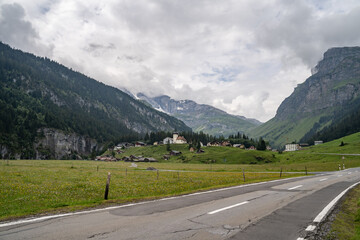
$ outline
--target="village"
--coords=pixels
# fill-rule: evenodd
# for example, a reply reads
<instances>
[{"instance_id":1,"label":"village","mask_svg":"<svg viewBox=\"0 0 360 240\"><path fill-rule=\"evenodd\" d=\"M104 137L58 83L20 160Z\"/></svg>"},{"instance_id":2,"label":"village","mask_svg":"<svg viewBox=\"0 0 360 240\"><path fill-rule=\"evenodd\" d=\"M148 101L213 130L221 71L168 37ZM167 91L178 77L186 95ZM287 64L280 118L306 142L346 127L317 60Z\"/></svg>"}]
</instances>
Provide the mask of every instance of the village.
<instances>
[{"instance_id":1,"label":"village","mask_svg":"<svg viewBox=\"0 0 360 240\"><path fill-rule=\"evenodd\" d=\"M128 149L133 147L138 148L148 146L145 142L139 141L134 142L136 143L123 142L118 144L113 148L109 148L106 154L95 158L96 161L102 161L113 162L117 161L132 162L158 162L158 160L152 157L136 156L135 155L125 156L121 158L116 158L114 154L123 154ZM222 141L215 141L209 142L205 145L201 142L199 142L199 147L197 148L189 144L189 152L200 154L205 152L204 147L232 147L247 150L256 150L256 147L252 145L250 147L246 148L244 144L232 144L227 140ZM188 144L188 142L184 136L180 136L178 132L174 132L172 137L166 137L161 141L157 141L151 144L155 146L160 145L185 144ZM172 156L179 156L183 152L169 149L169 152L161 157L165 160L168 160ZM272 150L269 145L266 150Z\"/></svg>"}]
</instances>

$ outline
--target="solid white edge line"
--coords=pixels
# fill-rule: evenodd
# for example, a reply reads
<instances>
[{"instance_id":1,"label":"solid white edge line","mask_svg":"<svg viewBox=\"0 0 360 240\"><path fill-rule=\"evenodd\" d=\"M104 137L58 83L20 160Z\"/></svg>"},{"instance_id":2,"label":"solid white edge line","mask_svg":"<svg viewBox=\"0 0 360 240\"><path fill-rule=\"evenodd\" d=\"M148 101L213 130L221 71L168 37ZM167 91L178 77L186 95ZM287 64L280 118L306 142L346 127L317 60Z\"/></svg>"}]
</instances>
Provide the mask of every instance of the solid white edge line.
<instances>
[{"instance_id":1,"label":"solid white edge line","mask_svg":"<svg viewBox=\"0 0 360 240\"><path fill-rule=\"evenodd\" d=\"M226 207L219 209L209 212L207 213L211 215L219 212L233 208L239 206L249 203L248 201L246 201L236 204Z\"/></svg>"},{"instance_id":2,"label":"solid white edge line","mask_svg":"<svg viewBox=\"0 0 360 240\"><path fill-rule=\"evenodd\" d=\"M345 195L346 192L354 187L359 184L360 184L360 182L357 182L346 189L333 199L321 212L317 215L313 221L314 222L318 223L322 221L323 219L334 206L343 195Z\"/></svg>"},{"instance_id":3,"label":"solid white edge line","mask_svg":"<svg viewBox=\"0 0 360 240\"><path fill-rule=\"evenodd\" d=\"M307 231L314 231L316 227L315 225L310 225L304 230Z\"/></svg>"},{"instance_id":4,"label":"solid white edge line","mask_svg":"<svg viewBox=\"0 0 360 240\"><path fill-rule=\"evenodd\" d=\"M298 188L303 187L303 185L299 185L294 187L288 188L288 190L293 190Z\"/></svg>"},{"instance_id":5,"label":"solid white edge line","mask_svg":"<svg viewBox=\"0 0 360 240\"><path fill-rule=\"evenodd\" d=\"M212 190L207 191L203 192L198 192L190 194L172 197L163 198L155 200L128 204L124 205L110 207L92 210L84 211L69 213L54 215L35 218L29 218L21 220L0 224L0 228L5 227L22 224L33 223L35 222L48 220L63 217L76 215L93 213L98 212L112 210L132 206L145 204L154 202L163 201L181 198L198 195L229 190L234 189L259 185L270 183L278 182L287 181L292 179L305 178L304 176L299 176L301 177L288 178L262 182L240 185Z\"/></svg>"},{"instance_id":6,"label":"solid white edge line","mask_svg":"<svg viewBox=\"0 0 360 240\"><path fill-rule=\"evenodd\" d=\"M329 178L324 178L319 180L320 182L323 181L327 180Z\"/></svg>"},{"instance_id":7,"label":"solid white edge line","mask_svg":"<svg viewBox=\"0 0 360 240\"><path fill-rule=\"evenodd\" d=\"M297 238L297 240L306 240L303 238L299 238L301 237Z\"/></svg>"}]
</instances>

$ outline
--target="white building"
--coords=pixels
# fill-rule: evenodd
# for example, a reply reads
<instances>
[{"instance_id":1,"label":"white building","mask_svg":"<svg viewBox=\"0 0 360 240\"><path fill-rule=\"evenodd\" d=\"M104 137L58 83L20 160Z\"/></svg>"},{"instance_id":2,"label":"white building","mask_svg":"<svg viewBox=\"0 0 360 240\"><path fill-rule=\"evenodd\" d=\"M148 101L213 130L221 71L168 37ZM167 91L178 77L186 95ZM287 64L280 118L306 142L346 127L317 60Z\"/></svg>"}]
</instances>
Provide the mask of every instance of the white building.
<instances>
[{"instance_id":1,"label":"white building","mask_svg":"<svg viewBox=\"0 0 360 240\"><path fill-rule=\"evenodd\" d=\"M286 144L285 147L285 151L296 151L300 150L300 145L298 144Z\"/></svg>"},{"instance_id":2,"label":"white building","mask_svg":"<svg viewBox=\"0 0 360 240\"><path fill-rule=\"evenodd\" d=\"M182 136L178 136L180 135L176 132L174 132L173 135L173 143L178 144L186 144L187 142L187 140Z\"/></svg>"},{"instance_id":3,"label":"white building","mask_svg":"<svg viewBox=\"0 0 360 240\"><path fill-rule=\"evenodd\" d=\"M314 145L324 144L323 143L323 141L321 140L317 141L314 141Z\"/></svg>"},{"instance_id":4,"label":"white building","mask_svg":"<svg viewBox=\"0 0 360 240\"><path fill-rule=\"evenodd\" d=\"M172 144L173 144L173 138L168 137L164 139L163 142L165 144L169 144L167 143Z\"/></svg>"}]
</instances>

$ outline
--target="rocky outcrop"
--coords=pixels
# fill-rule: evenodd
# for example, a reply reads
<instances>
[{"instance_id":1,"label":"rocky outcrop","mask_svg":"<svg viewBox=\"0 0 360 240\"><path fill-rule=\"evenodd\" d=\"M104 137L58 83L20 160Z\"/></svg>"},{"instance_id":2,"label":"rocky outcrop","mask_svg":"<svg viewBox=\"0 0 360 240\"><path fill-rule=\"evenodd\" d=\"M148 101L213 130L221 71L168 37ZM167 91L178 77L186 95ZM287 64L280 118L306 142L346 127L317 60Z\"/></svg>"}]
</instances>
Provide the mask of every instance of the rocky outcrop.
<instances>
[{"instance_id":1,"label":"rocky outcrop","mask_svg":"<svg viewBox=\"0 0 360 240\"><path fill-rule=\"evenodd\" d=\"M316 72L303 83L299 85L294 91L292 95L285 99L279 107L277 111L276 118L283 120L292 117L300 118L307 114L317 113L317 112L347 104L360 95L360 78L360 47L356 47L352 48L334 48L329 50L324 54L324 58L318 64L315 68Z\"/></svg>"},{"instance_id":2,"label":"rocky outcrop","mask_svg":"<svg viewBox=\"0 0 360 240\"><path fill-rule=\"evenodd\" d=\"M324 57L313 70L313 75L308 78L304 83L298 85L292 94L281 103L274 118L252 131L250 135L254 137L263 137L271 142L275 146L280 147L289 142L303 140L304 136L310 137L318 131L337 122L351 114L355 111L360 108L360 47L345 47L343 48L333 48L324 53Z\"/></svg>"},{"instance_id":3,"label":"rocky outcrop","mask_svg":"<svg viewBox=\"0 0 360 240\"><path fill-rule=\"evenodd\" d=\"M43 136L33 145L36 150L36 159L66 159L71 158L75 155L78 159L80 155L90 155L93 151L97 151L100 147L96 140L87 137L81 136L75 133L66 133L56 129L44 128L39 130L39 134Z\"/></svg>"}]
</instances>

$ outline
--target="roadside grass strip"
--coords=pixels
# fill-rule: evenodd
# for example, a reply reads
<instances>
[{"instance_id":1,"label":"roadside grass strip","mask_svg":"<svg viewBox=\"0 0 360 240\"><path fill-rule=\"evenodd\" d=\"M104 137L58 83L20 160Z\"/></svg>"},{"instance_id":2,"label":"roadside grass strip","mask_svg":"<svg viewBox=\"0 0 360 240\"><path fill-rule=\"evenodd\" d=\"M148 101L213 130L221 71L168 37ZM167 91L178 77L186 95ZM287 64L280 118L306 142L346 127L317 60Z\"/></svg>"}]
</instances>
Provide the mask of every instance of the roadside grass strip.
<instances>
[{"instance_id":1,"label":"roadside grass strip","mask_svg":"<svg viewBox=\"0 0 360 240\"><path fill-rule=\"evenodd\" d=\"M0 224L0 228L6 227L23 224L27 224L37 222L58 218L70 216L84 214L88 214L97 212L106 211L122 208L133 206L146 204L154 202L165 201L174 199L185 198L191 196L206 194L222 191L225 191L233 189L240 188L249 187L259 185L270 183L288 181L294 178L284 178L285 179L280 179L268 181L247 184L211 190L182 195L179 196L167 197L159 199L134 203L124 205L116 206L109 207L97 209L85 211L80 211L76 212L53 215L38 217L29 218L1 223ZM299 177L294 177L297 178L303 178L303 176Z\"/></svg>"}]
</instances>

